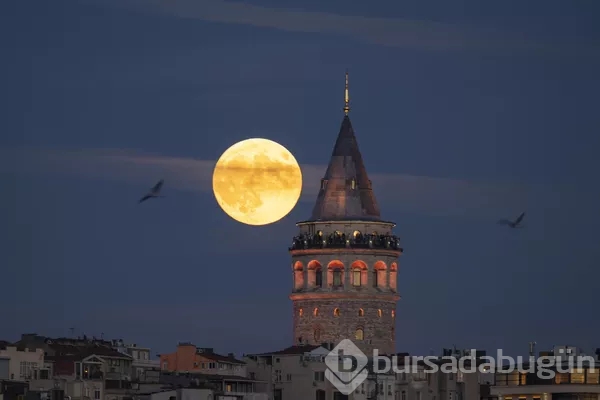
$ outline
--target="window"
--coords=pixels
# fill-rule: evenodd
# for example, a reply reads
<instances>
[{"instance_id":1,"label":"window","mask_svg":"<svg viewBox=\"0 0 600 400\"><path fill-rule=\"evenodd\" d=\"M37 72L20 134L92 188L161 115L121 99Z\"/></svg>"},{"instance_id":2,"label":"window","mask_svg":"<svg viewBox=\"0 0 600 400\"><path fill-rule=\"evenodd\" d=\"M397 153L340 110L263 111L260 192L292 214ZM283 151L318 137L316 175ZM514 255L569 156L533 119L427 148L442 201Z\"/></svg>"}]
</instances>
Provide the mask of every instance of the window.
<instances>
[{"instance_id":1,"label":"window","mask_svg":"<svg viewBox=\"0 0 600 400\"><path fill-rule=\"evenodd\" d=\"M342 286L342 271L339 269L337 269L333 271L333 285L338 287L341 286Z\"/></svg>"},{"instance_id":2,"label":"window","mask_svg":"<svg viewBox=\"0 0 600 400\"><path fill-rule=\"evenodd\" d=\"M313 315L316 316L318 316L319 312L318 308L315 308L313 311Z\"/></svg>"},{"instance_id":3,"label":"window","mask_svg":"<svg viewBox=\"0 0 600 400\"><path fill-rule=\"evenodd\" d=\"M325 374L324 371L315 371L314 374L314 380L319 382L323 382L325 378Z\"/></svg>"},{"instance_id":4,"label":"window","mask_svg":"<svg viewBox=\"0 0 600 400\"><path fill-rule=\"evenodd\" d=\"M226 387L226 392L231 392L232 390L232 386L231 384L227 384Z\"/></svg>"},{"instance_id":5,"label":"window","mask_svg":"<svg viewBox=\"0 0 600 400\"><path fill-rule=\"evenodd\" d=\"M100 390L98 389L96 389L94 393L94 399L96 400L100 400Z\"/></svg>"},{"instance_id":6,"label":"window","mask_svg":"<svg viewBox=\"0 0 600 400\"><path fill-rule=\"evenodd\" d=\"M393 309L391 312L391 317L394 318L395 318L395 312Z\"/></svg>"},{"instance_id":7,"label":"window","mask_svg":"<svg viewBox=\"0 0 600 400\"><path fill-rule=\"evenodd\" d=\"M358 340L364 340L364 332L362 328L358 328L355 333L355 339Z\"/></svg>"},{"instance_id":8,"label":"window","mask_svg":"<svg viewBox=\"0 0 600 400\"><path fill-rule=\"evenodd\" d=\"M314 330L314 339L317 343L320 339L320 331L318 328Z\"/></svg>"},{"instance_id":9,"label":"window","mask_svg":"<svg viewBox=\"0 0 600 400\"><path fill-rule=\"evenodd\" d=\"M571 372L571 376L570 383L575 384L584 384L585 382L585 371L582 369L573 369Z\"/></svg>"},{"instance_id":10,"label":"window","mask_svg":"<svg viewBox=\"0 0 600 400\"><path fill-rule=\"evenodd\" d=\"M377 311L378 317L382 317L382 310L380 309L378 309L378 313Z\"/></svg>"},{"instance_id":11,"label":"window","mask_svg":"<svg viewBox=\"0 0 600 400\"><path fill-rule=\"evenodd\" d=\"M316 271L315 276L315 285L318 287L322 287L322 272L320 269Z\"/></svg>"},{"instance_id":12,"label":"window","mask_svg":"<svg viewBox=\"0 0 600 400\"><path fill-rule=\"evenodd\" d=\"M303 310L301 307L299 310L299 316L302 317L303 315Z\"/></svg>"},{"instance_id":13,"label":"window","mask_svg":"<svg viewBox=\"0 0 600 400\"><path fill-rule=\"evenodd\" d=\"M275 382L280 382L281 380L281 370L275 370Z\"/></svg>"},{"instance_id":14,"label":"window","mask_svg":"<svg viewBox=\"0 0 600 400\"><path fill-rule=\"evenodd\" d=\"M373 287L378 287L378 272L379 271L375 270L373 272Z\"/></svg>"},{"instance_id":15,"label":"window","mask_svg":"<svg viewBox=\"0 0 600 400\"><path fill-rule=\"evenodd\" d=\"M316 391L316 400L325 400L326 398L326 392L323 390L320 389Z\"/></svg>"},{"instance_id":16,"label":"window","mask_svg":"<svg viewBox=\"0 0 600 400\"><path fill-rule=\"evenodd\" d=\"M416 393L416 400L421 400L421 393L422 392L418 391Z\"/></svg>"},{"instance_id":17,"label":"window","mask_svg":"<svg viewBox=\"0 0 600 400\"><path fill-rule=\"evenodd\" d=\"M356 188L356 183L355 179L352 179L351 182L351 188L354 189Z\"/></svg>"},{"instance_id":18,"label":"window","mask_svg":"<svg viewBox=\"0 0 600 400\"><path fill-rule=\"evenodd\" d=\"M360 316L360 317L364 316L364 311L361 307L358 311L358 316Z\"/></svg>"},{"instance_id":19,"label":"window","mask_svg":"<svg viewBox=\"0 0 600 400\"><path fill-rule=\"evenodd\" d=\"M403 391L401 393L401 400L406 400L406 393L407 392Z\"/></svg>"},{"instance_id":20,"label":"window","mask_svg":"<svg viewBox=\"0 0 600 400\"><path fill-rule=\"evenodd\" d=\"M587 370L587 384L599 384L600 372L599 368L595 368L593 371L590 369Z\"/></svg>"},{"instance_id":21,"label":"window","mask_svg":"<svg viewBox=\"0 0 600 400\"><path fill-rule=\"evenodd\" d=\"M353 272L353 286L357 286L355 287L361 286L361 270L359 269L354 269Z\"/></svg>"},{"instance_id":22,"label":"window","mask_svg":"<svg viewBox=\"0 0 600 400\"><path fill-rule=\"evenodd\" d=\"M292 374L287 374L286 377L286 379L288 382L292 380Z\"/></svg>"},{"instance_id":23,"label":"window","mask_svg":"<svg viewBox=\"0 0 600 400\"><path fill-rule=\"evenodd\" d=\"M321 181L321 189L325 189L327 185L327 180L323 179Z\"/></svg>"},{"instance_id":24,"label":"window","mask_svg":"<svg viewBox=\"0 0 600 400\"><path fill-rule=\"evenodd\" d=\"M340 312L339 308L335 308L333 313L335 317L339 317L340 316Z\"/></svg>"},{"instance_id":25,"label":"window","mask_svg":"<svg viewBox=\"0 0 600 400\"><path fill-rule=\"evenodd\" d=\"M283 398L282 393L282 389L275 389L274 391L274 395L273 399L276 400L282 400Z\"/></svg>"},{"instance_id":26,"label":"window","mask_svg":"<svg viewBox=\"0 0 600 400\"><path fill-rule=\"evenodd\" d=\"M558 384L568 384L569 382L569 378L568 374L564 373L557 373L555 377L555 383Z\"/></svg>"}]
</instances>

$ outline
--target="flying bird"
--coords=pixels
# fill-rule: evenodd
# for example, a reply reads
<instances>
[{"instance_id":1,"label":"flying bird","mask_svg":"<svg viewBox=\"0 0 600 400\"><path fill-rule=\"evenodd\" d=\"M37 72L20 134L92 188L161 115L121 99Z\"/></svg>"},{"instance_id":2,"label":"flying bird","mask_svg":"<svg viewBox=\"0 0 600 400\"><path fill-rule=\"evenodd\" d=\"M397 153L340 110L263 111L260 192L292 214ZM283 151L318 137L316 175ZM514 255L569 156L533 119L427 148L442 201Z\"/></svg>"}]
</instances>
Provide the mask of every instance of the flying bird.
<instances>
[{"instance_id":1,"label":"flying bird","mask_svg":"<svg viewBox=\"0 0 600 400\"><path fill-rule=\"evenodd\" d=\"M520 223L521 223L525 215L525 212L524 212L520 214L515 221L511 221L506 219L503 219L497 222L500 224L507 225L511 227L511 228L515 228L520 227Z\"/></svg>"},{"instance_id":2,"label":"flying bird","mask_svg":"<svg viewBox=\"0 0 600 400\"><path fill-rule=\"evenodd\" d=\"M143 197L139 200L139 204L151 198L162 197L164 196L160 196L160 191L163 185L164 181L164 180L161 179L155 186L151 188L149 192Z\"/></svg>"}]
</instances>

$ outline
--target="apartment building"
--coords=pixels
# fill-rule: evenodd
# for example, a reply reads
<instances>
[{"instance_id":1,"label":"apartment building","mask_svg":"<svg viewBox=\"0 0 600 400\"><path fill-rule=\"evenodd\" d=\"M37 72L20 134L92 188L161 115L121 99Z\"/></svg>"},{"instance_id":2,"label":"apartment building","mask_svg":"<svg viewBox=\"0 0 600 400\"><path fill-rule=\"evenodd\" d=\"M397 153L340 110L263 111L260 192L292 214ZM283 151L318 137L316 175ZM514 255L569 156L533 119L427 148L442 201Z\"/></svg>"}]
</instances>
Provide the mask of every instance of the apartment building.
<instances>
[{"instance_id":1,"label":"apartment building","mask_svg":"<svg viewBox=\"0 0 600 400\"><path fill-rule=\"evenodd\" d=\"M160 354L160 365L162 371L189 373L214 374L221 375L240 376L244 377L247 375L246 362L236 359L233 353L226 355L215 353L213 348L200 348L188 342L183 342L178 344L175 352L167 354Z\"/></svg>"},{"instance_id":2,"label":"apartment building","mask_svg":"<svg viewBox=\"0 0 600 400\"><path fill-rule=\"evenodd\" d=\"M600 400L600 349L597 349L595 355L586 355L579 348L568 346L556 346L550 351L540 352L538 357L544 357L544 362L553 361L553 365L548 367L542 367L553 374L540 372L540 365L535 363L523 363L519 365L506 365L502 371L497 371L495 375L495 383L491 388L491 393L499 400ZM580 364L576 363L579 356Z\"/></svg>"}]
</instances>

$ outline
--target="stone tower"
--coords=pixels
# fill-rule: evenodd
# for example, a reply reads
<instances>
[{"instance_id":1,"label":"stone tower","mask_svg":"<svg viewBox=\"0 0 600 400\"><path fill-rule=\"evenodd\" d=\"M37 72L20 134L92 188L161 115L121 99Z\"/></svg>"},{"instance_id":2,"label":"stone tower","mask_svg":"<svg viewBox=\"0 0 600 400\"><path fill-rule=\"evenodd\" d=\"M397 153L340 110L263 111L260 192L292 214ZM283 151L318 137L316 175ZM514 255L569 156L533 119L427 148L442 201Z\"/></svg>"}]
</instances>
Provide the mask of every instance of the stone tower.
<instances>
[{"instance_id":1,"label":"stone tower","mask_svg":"<svg viewBox=\"0 0 600 400\"><path fill-rule=\"evenodd\" d=\"M397 293L398 259L402 252L399 239L392 231L396 224L381 219L379 209L361 155L349 116L348 77L346 72L346 82L344 116L341 126L310 220L297 223L299 231L290 249L294 282L293 290L290 297L293 302L295 344L303 343L307 344L336 343L344 339L350 339L367 354L372 354L373 349L378 349L380 354L390 354L395 352L395 328L396 304L400 297Z\"/></svg>"}]
</instances>

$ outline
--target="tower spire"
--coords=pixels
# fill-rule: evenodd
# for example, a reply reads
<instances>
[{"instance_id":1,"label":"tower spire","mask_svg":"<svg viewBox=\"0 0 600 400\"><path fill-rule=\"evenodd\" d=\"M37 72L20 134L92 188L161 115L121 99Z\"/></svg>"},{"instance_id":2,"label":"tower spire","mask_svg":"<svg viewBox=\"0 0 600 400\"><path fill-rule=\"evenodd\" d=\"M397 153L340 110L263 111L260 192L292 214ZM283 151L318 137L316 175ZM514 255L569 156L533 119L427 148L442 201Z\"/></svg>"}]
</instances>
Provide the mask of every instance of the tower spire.
<instances>
[{"instance_id":1,"label":"tower spire","mask_svg":"<svg viewBox=\"0 0 600 400\"><path fill-rule=\"evenodd\" d=\"M348 70L346 70L345 75L345 102L344 111L345 115L348 115L350 107L349 109L349 77Z\"/></svg>"}]
</instances>

